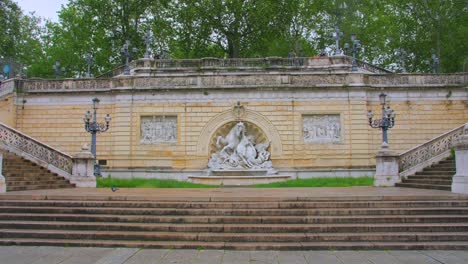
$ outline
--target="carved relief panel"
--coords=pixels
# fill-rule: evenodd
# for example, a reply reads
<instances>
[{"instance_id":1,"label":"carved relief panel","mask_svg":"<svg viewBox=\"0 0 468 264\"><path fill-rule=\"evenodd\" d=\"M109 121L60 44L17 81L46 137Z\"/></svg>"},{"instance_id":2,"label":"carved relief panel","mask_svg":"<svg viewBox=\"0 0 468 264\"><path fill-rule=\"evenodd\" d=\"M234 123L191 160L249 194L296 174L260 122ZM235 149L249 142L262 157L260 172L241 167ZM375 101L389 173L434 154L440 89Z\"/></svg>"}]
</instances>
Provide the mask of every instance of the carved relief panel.
<instances>
[{"instance_id":1,"label":"carved relief panel","mask_svg":"<svg viewBox=\"0 0 468 264\"><path fill-rule=\"evenodd\" d=\"M302 115L303 125L303 139L305 143L337 143L341 142L341 120L339 114L319 114L315 115Z\"/></svg>"},{"instance_id":2,"label":"carved relief panel","mask_svg":"<svg viewBox=\"0 0 468 264\"><path fill-rule=\"evenodd\" d=\"M177 142L177 116L141 116L141 138L140 143L143 144L174 143Z\"/></svg>"}]
</instances>

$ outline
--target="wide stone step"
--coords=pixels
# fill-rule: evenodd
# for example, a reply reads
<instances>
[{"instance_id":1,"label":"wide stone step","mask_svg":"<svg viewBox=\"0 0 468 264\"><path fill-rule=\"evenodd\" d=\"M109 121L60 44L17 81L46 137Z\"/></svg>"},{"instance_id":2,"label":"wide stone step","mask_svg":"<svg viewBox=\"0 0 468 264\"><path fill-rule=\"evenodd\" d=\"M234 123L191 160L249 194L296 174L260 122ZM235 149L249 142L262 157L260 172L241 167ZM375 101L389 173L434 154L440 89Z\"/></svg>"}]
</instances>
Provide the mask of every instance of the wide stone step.
<instances>
[{"instance_id":1,"label":"wide stone step","mask_svg":"<svg viewBox=\"0 0 468 264\"><path fill-rule=\"evenodd\" d=\"M0 220L37 221L56 221L79 222L105 222L138 223L195 223L206 224L210 223L219 224L234 224L238 223L245 224L317 224L358 223L451 223L468 222L468 215L402 215L370 216L307 216L303 217L291 216L272 216L268 217L248 216L189 216L167 215L161 216L109 215L94 215L72 214L54 214L0 213Z\"/></svg>"},{"instance_id":2,"label":"wide stone step","mask_svg":"<svg viewBox=\"0 0 468 264\"><path fill-rule=\"evenodd\" d=\"M406 183L396 183L395 187L405 187L410 188L429 189L433 189L450 191L451 189L451 185L436 185L424 184Z\"/></svg>"},{"instance_id":3,"label":"wide stone step","mask_svg":"<svg viewBox=\"0 0 468 264\"><path fill-rule=\"evenodd\" d=\"M17 163L13 164L7 164L2 167L4 168L13 171L25 171L38 170L42 170L46 171L46 169L38 165L31 163Z\"/></svg>"},{"instance_id":4,"label":"wide stone step","mask_svg":"<svg viewBox=\"0 0 468 264\"><path fill-rule=\"evenodd\" d=\"M65 178L57 176L49 175L43 175L45 176L27 177L10 177L6 176L5 179L7 183L10 182L24 182L43 181L57 181L64 180L67 182L69 181L65 179Z\"/></svg>"},{"instance_id":5,"label":"wide stone step","mask_svg":"<svg viewBox=\"0 0 468 264\"><path fill-rule=\"evenodd\" d=\"M453 177L454 176L443 176L423 175L411 175L413 176L408 176L407 179L416 180L441 180L452 181Z\"/></svg>"},{"instance_id":6,"label":"wide stone step","mask_svg":"<svg viewBox=\"0 0 468 264\"><path fill-rule=\"evenodd\" d=\"M26 171L28 172L20 171L15 171L11 172L6 171L4 175L6 178L10 178L27 179L32 178L51 177L58 177L58 175L47 171L41 170L37 170L35 171Z\"/></svg>"},{"instance_id":7,"label":"wide stone step","mask_svg":"<svg viewBox=\"0 0 468 264\"><path fill-rule=\"evenodd\" d=\"M468 241L468 232L427 232L365 233L335 233L331 234L315 233L277 233L265 234L257 233L253 234L249 233L188 233L160 232L136 232L114 231L76 231L68 230L64 231L60 230L28 230L0 229L1 238L25 238L48 239L96 240L119 240L123 241L128 240L151 241L188 241L211 242L319 242L323 241L336 242L347 242L351 241L362 242L405 242L442 241Z\"/></svg>"},{"instance_id":8,"label":"wide stone step","mask_svg":"<svg viewBox=\"0 0 468 264\"><path fill-rule=\"evenodd\" d=\"M76 187L72 184L68 183L67 184L63 184L43 185L35 185L11 186L7 186L7 191L18 191L31 190L50 189L72 188Z\"/></svg>"},{"instance_id":9,"label":"wide stone step","mask_svg":"<svg viewBox=\"0 0 468 264\"><path fill-rule=\"evenodd\" d=\"M456 166L454 165L442 165L435 167L431 167L423 169L423 171L432 171L430 170L439 171L453 171L451 172L455 171L456 173Z\"/></svg>"},{"instance_id":10,"label":"wide stone step","mask_svg":"<svg viewBox=\"0 0 468 264\"><path fill-rule=\"evenodd\" d=\"M31 221L1 221L1 227L4 229L23 229L46 230L85 230L106 231L159 232L201 232L230 233L306 233L310 232L315 233L372 232L468 232L468 223L404 223L400 224L394 223L390 224L386 223L378 224L357 224L353 223L347 224L251 224L207 224L151 223L111 223L85 222L81 223L77 222L63 222L59 221L53 222Z\"/></svg>"},{"instance_id":11,"label":"wide stone step","mask_svg":"<svg viewBox=\"0 0 468 264\"><path fill-rule=\"evenodd\" d=\"M163 248L186 249L198 249L202 248L207 249L244 250L365 250L386 250L390 249L397 250L464 250L468 249L468 242L462 241L438 242L301 242L303 243L293 242L287 243L283 242L275 243L271 242L269 243L261 242L257 243L229 242L208 242L186 241L121 241L99 240L81 240L59 239L38 239L16 238L0 238L0 245L47 246L66 246L89 247L123 247L146 248Z\"/></svg>"},{"instance_id":12,"label":"wide stone step","mask_svg":"<svg viewBox=\"0 0 468 264\"><path fill-rule=\"evenodd\" d=\"M436 175L447 176L451 176L455 175L456 171L438 171L431 170L429 171L424 171L415 173L415 175Z\"/></svg>"},{"instance_id":13,"label":"wide stone step","mask_svg":"<svg viewBox=\"0 0 468 264\"><path fill-rule=\"evenodd\" d=\"M406 214L410 215L431 214L468 214L468 207L453 207L447 208L433 207L411 208L347 208L337 209L331 208L309 209L219 209L215 210L207 209L182 209L160 208L107 208L53 207L28 207L0 206L0 212L7 213L39 213L48 214L52 213L59 214L103 214L126 215L219 215L250 216L299 216L322 215L397 215Z\"/></svg>"},{"instance_id":14,"label":"wide stone step","mask_svg":"<svg viewBox=\"0 0 468 264\"><path fill-rule=\"evenodd\" d=\"M411 177L410 177L407 179L402 180L403 183L414 184L422 184L441 185L451 185L453 181L449 180L431 179L425 179L423 180L419 179L415 179Z\"/></svg>"},{"instance_id":15,"label":"wide stone step","mask_svg":"<svg viewBox=\"0 0 468 264\"><path fill-rule=\"evenodd\" d=\"M439 162L438 164L453 163L455 162L455 159L453 158L449 158L445 159Z\"/></svg>"},{"instance_id":16,"label":"wide stone step","mask_svg":"<svg viewBox=\"0 0 468 264\"><path fill-rule=\"evenodd\" d=\"M46 185L50 186L55 185L69 185L69 182L65 179L57 179L55 180L44 180L24 181L6 181L7 186L11 187L16 186L30 186L28 185L37 186L41 186Z\"/></svg>"},{"instance_id":17,"label":"wide stone step","mask_svg":"<svg viewBox=\"0 0 468 264\"><path fill-rule=\"evenodd\" d=\"M383 200L375 201L297 201L286 202L284 201L264 202L251 202L247 201L243 202L197 202L175 201L162 202L154 201L91 201L71 200L67 201L61 200L0 200L0 206L35 207L82 207L86 208L90 207L109 208L158 208L187 209L284 209L306 209L311 208L313 209L326 208L396 208L429 207L468 207L468 199L451 199L429 200L415 200L387 201Z\"/></svg>"}]
</instances>

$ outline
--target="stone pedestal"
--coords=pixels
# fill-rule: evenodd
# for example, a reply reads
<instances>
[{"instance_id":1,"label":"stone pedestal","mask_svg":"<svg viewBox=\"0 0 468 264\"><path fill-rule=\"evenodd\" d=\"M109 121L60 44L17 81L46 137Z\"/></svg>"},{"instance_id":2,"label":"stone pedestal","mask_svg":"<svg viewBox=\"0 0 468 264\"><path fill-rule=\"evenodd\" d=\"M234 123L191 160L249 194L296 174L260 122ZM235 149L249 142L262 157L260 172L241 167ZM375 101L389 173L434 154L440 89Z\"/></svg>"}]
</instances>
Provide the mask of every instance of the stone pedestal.
<instances>
[{"instance_id":1,"label":"stone pedestal","mask_svg":"<svg viewBox=\"0 0 468 264\"><path fill-rule=\"evenodd\" d=\"M398 163L398 159L399 155L389 149L387 144L383 144L381 149L378 153L376 157L376 172L374 178L374 186L379 187L388 187L395 186L395 184L401 182L401 179L399 175Z\"/></svg>"},{"instance_id":2,"label":"stone pedestal","mask_svg":"<svg viewBox=\"0 0 468 264\"><path fill-rule=\"evenodd\" d=\"M96 188L96 179L94 175L94 155L86 148L84 146L82 151L73 157L73 162L72 177L70 178L70 182L75 184L77 188L78 187L89 187Z\"/></svg>"},{"instance_id":3,"label":"stone pedestal","mask_svg":"<svg viewBox=\"0 0 468 264\"><path fill-rule=\"evenodd\" d=\"M452 192L457 193L464 194L468 194L468 135L465 135L458 140L459 141L454 142L455 153L456 169L456 173L453 178L452 185Z\"/></svg>"},{"instance_id":4,"label":"stone pedestal","mask_svg":"<svg viewBox=\"0 0 468 264\"><path fill-rule=\"evenodd\" d=\"M3 175L3 155L4 154L0 153L0 193L5 193L6 191L6 183L5 179Z\"/></svg>"}]
</instances>

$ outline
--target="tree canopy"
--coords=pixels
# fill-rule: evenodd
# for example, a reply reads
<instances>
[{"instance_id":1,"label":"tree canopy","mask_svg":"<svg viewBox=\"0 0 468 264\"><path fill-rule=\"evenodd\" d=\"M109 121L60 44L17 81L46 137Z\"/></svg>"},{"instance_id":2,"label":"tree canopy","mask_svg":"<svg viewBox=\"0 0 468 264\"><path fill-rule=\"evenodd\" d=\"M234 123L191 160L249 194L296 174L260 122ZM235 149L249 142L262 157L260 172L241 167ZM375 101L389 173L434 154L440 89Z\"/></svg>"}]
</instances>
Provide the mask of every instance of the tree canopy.
<instances>
[{"instance_id":1,"label":"tree canopy","mask_svg":"<svg viewBox=\"0 0 468 264\"><path fill-rule=\"evenodd\" d=\"M278 56L285 57L293 53L299 56L314 56L322 50L333 51L335 43L331 36L338 26L343 33L341 43L349 42L353 32L361 42L362 48L358 54L359 59L396 71L401 71L404 67L410 72L432 72L433 54L439 58L441 72L458 72L467 70L468 62L468 3L464 0L389 0L385 1L371 0L159 0L72 0L59 11L59 22L51 22L32 14L24 14L13 0L3 0L0 4L0 21L4 27L4 32L0 36L0 59L12 58L24 67L27 75L31 77L54 77L53 66L59 60L66 77L83 77L87 71L86 56L92 54L94 63L91 68L94 76L123 64L125 59L120 49L128 39L131 46L139 50L132 57L142 57L145 50L144 35L149 30L153 32L154 38L151 47L153 53L179 59L210 57L265 57Z\"/></svg>"}]
</instances>

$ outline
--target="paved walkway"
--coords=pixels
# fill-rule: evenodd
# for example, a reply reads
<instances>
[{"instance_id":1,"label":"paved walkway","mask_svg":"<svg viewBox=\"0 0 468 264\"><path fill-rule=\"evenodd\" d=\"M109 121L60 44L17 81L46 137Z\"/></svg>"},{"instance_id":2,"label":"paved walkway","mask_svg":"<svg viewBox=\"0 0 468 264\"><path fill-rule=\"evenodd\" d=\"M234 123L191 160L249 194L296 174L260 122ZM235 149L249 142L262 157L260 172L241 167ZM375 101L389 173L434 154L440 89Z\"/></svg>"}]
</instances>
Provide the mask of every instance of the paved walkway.
<instances>
[{"instance_id":1,"label":"paved walkway","mask_svg":"<svg viewBox=\"0 0 468 264\"><path fill-rule=\"evenodd\" d=\"M234 251L212 250L181 250L159 249L105 248L92 248L36 247L9 246L0 246L0 264L7 264L126 264L184 264L188 263L211 264L241 264L245 263L254 264L353 264L463 264L468 263L468 252L464 251Z\"/></svg>"},{"instance_id":2,"label":"paved walkway","mask_svg":"<svg viewBox=\"0 0 468 264\"><path fill-rule=\"evenodd\" d=\"M204 189L193 189L185 188L181 189L131 188L122 188L113 193L110 188L84 188L41 190L8 192L0 195L0 199L44 199L87 200L174 200L196 201L251 200L262 201L262 199L269 200L331 200L335 199L340 200L345 200L350 197L360 200L379 200L387 198L396 199L406 199L409 197L414 197L432 199L435 197L463 197L468 198L468 196L455 194L448 191L416 189L410 188L397 188L393 187L389 188L367 187L332 187L328 188L226 188Z\"/></svg>"}]
</instances>

